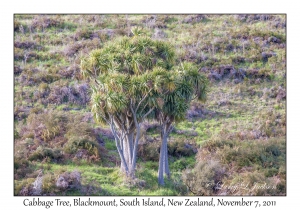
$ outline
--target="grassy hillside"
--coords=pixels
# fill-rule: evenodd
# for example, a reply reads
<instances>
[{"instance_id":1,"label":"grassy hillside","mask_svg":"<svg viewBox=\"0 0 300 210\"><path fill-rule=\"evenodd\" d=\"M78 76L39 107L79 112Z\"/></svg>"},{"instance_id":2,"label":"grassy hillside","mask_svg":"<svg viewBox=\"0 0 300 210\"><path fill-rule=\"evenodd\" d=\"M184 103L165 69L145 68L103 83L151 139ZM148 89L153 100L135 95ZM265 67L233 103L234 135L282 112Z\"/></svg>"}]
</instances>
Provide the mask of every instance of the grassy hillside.
<instances>
[{"instance_id":1,"label":"grassy hillside","mask_svg":"<svg viewBox=\"0 0 300 210\"><path fill-rule=\"evenodd\" d=\"M282 15L15 15L14 20L14 169L15 195L285 195L286 191L286 43L286 17ZM193 102L183 122L176 124L168 143L171 177L163 188L157 185L157 174L160 142L158 124L154 122L148 122L143 125L144 133L139 146L136 180L127 180L119 171L120 160L109 128L95 125L90 109L90 94L88 82L82 79L79 66L81 58L86 55L93 49L101 48L106 42L121 36L132 36L130 29L134 26L142 27L146 34L150 37L167 41L176 48L176 62L187 61L195 63L201 72L205 73L210 81L207 103L201 104ZM233 191L230 186L247 184ZM258 186L272 186L267 189Z\"/></svg>"}]
</instances>

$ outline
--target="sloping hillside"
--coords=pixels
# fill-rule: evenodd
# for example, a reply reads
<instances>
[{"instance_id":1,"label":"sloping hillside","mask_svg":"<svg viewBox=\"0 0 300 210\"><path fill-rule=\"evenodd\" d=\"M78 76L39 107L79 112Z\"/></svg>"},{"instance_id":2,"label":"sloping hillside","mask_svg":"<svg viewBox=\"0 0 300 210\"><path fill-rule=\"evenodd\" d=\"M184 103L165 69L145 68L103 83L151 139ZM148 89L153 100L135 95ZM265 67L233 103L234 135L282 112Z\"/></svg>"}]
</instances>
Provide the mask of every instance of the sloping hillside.
<instances>
[{"instance_id":1,"label":"sloping hillside","mask_svg":"<svg viewBox=\"0 0 300 210\"><path fill-rule=\"evenodd\" d=\"M285 195L286 191L286 15L207 15L203 14L183 15L23 15L14 16L14 165L15 195ZM90 109L90 84L82 78L79 65L82 57L94 49L100 48L107 42L121 36L132 36L131 30L133 26L142 28L148 37L167 41L176 48L176 62L187 61L195 63L201 72L207 75L210 81L207 103L192 103L184 121L175 125L168 144L171 177L163 188L157 185L157 178L160 138L159 128L157 122L148 122L144 124L144 134L139 146L136 180L126 180L119 170L120 160L109 128L95 124ZM229 186L248 185L234 190ZM268 189L258 186L271 186Z\"/></svg>"}]
</instances>

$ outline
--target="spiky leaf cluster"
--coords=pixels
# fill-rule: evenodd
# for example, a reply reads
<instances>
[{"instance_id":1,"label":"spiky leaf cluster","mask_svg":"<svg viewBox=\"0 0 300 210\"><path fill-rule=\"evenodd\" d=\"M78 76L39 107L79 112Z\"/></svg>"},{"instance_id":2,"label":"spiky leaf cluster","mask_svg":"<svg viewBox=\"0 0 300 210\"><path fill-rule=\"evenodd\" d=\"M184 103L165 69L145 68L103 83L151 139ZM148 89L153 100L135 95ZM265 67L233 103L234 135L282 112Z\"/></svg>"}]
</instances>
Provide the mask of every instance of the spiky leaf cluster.
<instances>
[{"instance_id":1,"label":"spiky leaf cluster","mask_svg":"<svg viewBox=\"0 0 300 210\"><path fill-rule=\"evenodd\" d=\"M112 116L116 116L120 122L124 122L126 118L130 117L132 113L131 106L135 109L135 113L138 119L151 109L150 107L157 105L154 89L158 89L161 87L157 84L156 71L169 72L173 66L175 53L173 48L168 43L160 41L156 41L144 36L135 36L133 37L124 37L113 41L106 44L102 49L98 49L90 52L89 56L82 59L81 68L83 76L90 79L95 82L92 89L92 110L97 121L105 123L105 119L109 119Z\"/></svg>"},{"instance_id":2,"label":"spiky leaf cluster","mask_svg":"<svg viewBox=\"0 0 300 210\"><path fill-rule=\"evenodd\" d=\"M194 99L202 101L206 100L207 89L208 81L205 75L199 73L195 65L191 63L185 62L177 66L171 71L166 71L159 69L154 72L156 76L156 87L155 89L161 101L160 104L156 110L156 115L161 114L165 117L169 117L173 121L180 121L185 118L185 114L189 107L190 102Z\"/></svg>"},{"instance_id":3,"label":"spiky leaf cluster","mask_svg":"<svg viewBox=\"0 0 300 210\"><path fill-rule=\"evenodd\" d=\"M136 114L139 119L147 112L155 106L155 111L147 117L152 117L157 118L159 112L170 117L174 120L179 121L183 119L191 101L195 98L204 101L206 97L207 87L207 80L205 76L199 73L197 69L193 64L186 62L182 63L178 66L174 66L175 55L174 50L170 44L162 41L153 40L145 36L138 35L131 38L127 37L120 38L108 43L101 49L94 50L87 57L82 60L81 67L83 75L88 78L95 80L91 102L93 106L92 110L96 118L100 122L105 122L104 119L108 119L110 115L118 116L120 122L131 116L131 106L136 108Z\"/></svg>"},{"instance_id":4,"label":"spiky leaf cluster","mask_svg":"<svg viewBox=\"0 0 300 210\"><path fill-rule=\"evenodd\" d=\"M150 70L151 71L155 66L159 66L167 70L171 69L174 63L174 58L175 54L174 50L170 45L170 44L162 41L154 40L148 37L144 36L135 36L131 38L129 37L123 37L116 40L108 43L101 49L94 50L90 52L90 55L85 58L81 60L81 66L82 72L85 77L90 77L97 78L99 75L104 74L118 73L132 75L140 75Z\"/></svg>"}]
</instances>

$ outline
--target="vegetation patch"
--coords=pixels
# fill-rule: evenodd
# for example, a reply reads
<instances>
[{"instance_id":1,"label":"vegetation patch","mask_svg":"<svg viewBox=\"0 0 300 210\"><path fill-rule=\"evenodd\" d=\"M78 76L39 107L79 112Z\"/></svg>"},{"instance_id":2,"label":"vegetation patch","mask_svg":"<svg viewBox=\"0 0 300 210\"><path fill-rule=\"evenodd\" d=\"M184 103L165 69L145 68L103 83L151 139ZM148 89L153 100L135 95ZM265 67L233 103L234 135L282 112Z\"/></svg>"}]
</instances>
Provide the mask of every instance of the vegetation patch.
<instances>
[{"instance_id":1,"label":"vegetation patch","mask_svg":"<svg viewBox=\"0 0 300 210\"><path fill-rule=\"evenodd\" d=\"M14 21L14 195L26 196L55 195L63 196L102 195L157 195L161 196L194 195L260 195L286 195L286 35L286 16L273 14L247 14L229 15L199 14L101 15L58 15L14 14ZM179 103L172 103L171 93L174 89L172 82L176 75L170 73L170 80L163 86L153 80L137 89L141 91L146 87L160 87L161 96L157 104L157 110L151 117L141 124L140 139L137 149L135 179L128 179L120 169L121 162L114 136L109 126L97 125L97 113L91 112L94 79L83 80L82 61L86 61L90 73L110 71L114 73L106 80L112 83L111 93L122 93L129 88L117 82L116 74L124 70L130 75L150 71L152 65L172 71L187 68L191 68L209 79L205 103L192 99L189 107L177 106L175 114L183 109L187 110L181 116L182 121L172 124L167 141L166 152L170 170L169 176L165 174L163 187L158 184L159 157L161 148L162 124L156 121L159 109ZM131 46L123 50L115 45L125 37L129 46L137 44L138 49ZM102 107L107 108L112 103L120 103L117 99L105 104L100 100ZM96 59L86 60L93 51ZM232 188L241 184L248 185L243 188ZM156 59L146 59L154 54L158 55ZM99 53L107 56L96 57ZM148 37L142 40L135 37ZM157 44L149 46L150 41ZM185 95L182 91L178 97ZM125 78L123 84L130 79ZM262 186L270 186L267 190ZM192 65L186 66L189 61Z\"/></svg>"}]
</instances>

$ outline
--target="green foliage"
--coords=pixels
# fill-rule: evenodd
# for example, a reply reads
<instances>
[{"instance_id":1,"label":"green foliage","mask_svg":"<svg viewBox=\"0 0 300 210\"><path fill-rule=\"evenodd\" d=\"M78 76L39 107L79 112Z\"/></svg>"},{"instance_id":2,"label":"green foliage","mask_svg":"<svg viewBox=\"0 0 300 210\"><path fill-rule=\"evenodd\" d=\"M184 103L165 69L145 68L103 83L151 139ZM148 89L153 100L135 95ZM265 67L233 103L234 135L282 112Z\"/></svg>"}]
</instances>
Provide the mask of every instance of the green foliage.
<instances>
[{"instance_id":1,"label":"green foliage","mask_svg":"<svg viewBox=\"0 0 300 210\"><path fill-rule=\"evenodd\" d=\"M92 51L89 57L82 59L81 65L81 69L84 76L90 78L97 78L98 85L93 88L92 99L93 108L92 109L96 119L101 122L111 114L123 114L129 111L129 103L133 103L140 107L144 107L140 112L146 112L150 109L146 105L155 105L155 96L159 94L165 94L165 91L173 91L174 82L168 86L166 90L162 89L161 84L167 80L173 80L171 74L167 72L173 66L174 58L174 50L169 43L153 40L145 36L142 36L138 29L134 29L137 35L132 38L123 37L107 44L102 49ZM148 100L144 101L142 105L137 105L147 93L152 92ZM187 106L182 103L177 103L178 109L186 110ZM136 117L142 116L142 113L138 113ZM170 107L173 104L169 103Z\"/></svg>"},{"instance_id":2,"label":"green foliage","mask_svg":"<svg viewBox=\"0 0 300 210\"><path fill-rule=\"evenodd\" d=\"M92 34L92 31L91 31L86 27L82 28L78 28L76 31L74 36L75 40L76 40L89 39Z\"/></svg>"},{"instance_id":3,"label":"green foliage","mask_svg":"<svg viewBox=\"0 0 300 210\"><path fill-rule=\"evenodd\" d=\"M32 195L32 187L33 187L32 185L35 180L34 178L26 178L28 179L24 179L20 181L14 181L14 195L26 196L31 195Z\"/></svg>"},{"instance_id":4,"label":"green foliage","mask_svg":"<svg viewBox=\"0 0 300 210\"><path fill-rule=\"evenodd\" d=\"M209 141L203 144L198 154L198 163L199 163L208 158L218 160L223 166L227 166L225 172L230 175L219 179L224 186L247 183L248 187L239 188L236 190L220 188L216 193L221 193L229 195L266 195L285 194L285 187L281 187L285 185L285 171L283 166L286 158L286 147L284 139L270 139L266 141L245 141L229 140ZM264 185L271 187L269 188L258 187ZM194 170L197 171L197 165ZM279 180L276 182L275 177Z\"/></svg>"},{"instance_id":5,"label":"green foliage","mask_svg":"<svg viewBox=\"0 0 300 210\"><path fill-rule=\"evenodd\" d=\"M276 180L272 178L267 177L262 173L258 171L253 171L255 172L246 172L238 174L234 174L230 180L225 178L223 181L223 186L236 186L241 185L242 182L245 185L242 187L238 187L229 189L229 187L222 189L223 194L230 195L240 195L259 196L276 195L280 195L285 194L285 187L281 187L286 185L284 184L286 183L282 182L276 183Z\"/></svg>"},{"instance_id":6,"label":"green foliage","mask_svg":"<svg viewBox=\"0 0 300 210\"><path fill-rule=\"evenodd\" d=\"M90 155L94 155L97 157L99 157L100 156L99 151L99 145L94 141L88 140L88 139L72 137L64 146L64 151L70 154L75 154L78 150L83 149L87 150L89 154Z\"/></svg>"},{"instance_id":7,"label":"green foliage","mask_svg":"<svg viewBox=\"0 0 300 210\"><path fill-rule=\"evenodd\" d=\"M32 161L35 160L44 160L45 158L49 158L51 160L59 161L63 156L62 151L59 149L53 149L45 147L39 146L28 158L28 160Z\"/></svg>"},{"instance_id":8,"label":"green foliage","mask_svg":"<svg viewBox=\"0 0 300 210\"><path fill-rule=\"evenodd\" d=\"M116 73L120 73L132 75L133 74L141 74L148 70L151 70L156 65L164 67L170 67L166 69L169 69L172 65L172 61L174 57L174 51L169 44L161 41L154 41L147 37L143 36L135 36L132 38L124 37L117 39L112 42L106 43L102 49L98 49L91 52L89 57L84 58L81 63L81 68L84 76L89 77L96 77L102 73L108 73L106 72Z\"/></svg>"},{"instance_id":9,"label":"green foliage","mask_svg":"<svg viewBox=\"0 0 300 210\"><path fill-rule=\"evenodd\" d=\"M183 157L179 159L170 164L170 167L172 171L180 171L180 172L185 169L188 168L193 168L195 164L195 160L194 157L190 158Z\"/></svg>"},{"instance_id":10,"label":"green foliage","mask_svg":"<svg viewBox=\"0 0 300 210\"><path fill-rule=\"evenodd\" d=\"M25 177L33 172L33 170L29 161L25 159L17 158L15 156L14 161L14 178L17 179L25 178Z\"/></svg>"},{"instance_id":11,"label":"green foliage","mask_svg":"<svg viewBox=\"0 0 300 210\"><path fill-rule=\"evenodd\" d=\"M225 142L214 148L216 154L224 164L229 163L235 162L239 168L256 165L263 167L279 167L280 163L280 159L278 159L279 155L285 158L285 147L284 142L275 140L270 140L267 142L253 141L255 142L243 141L238 141L232 140L230 141L223 141ZM206 143L202 147L207 148ZM209 141L207 144L210 145Z\"/></svg>"},{"instance_id":12,"label":"green foliage","mask_svg":"<svg viewBox=\"0 0 300 210\"><path fill-rule=\"evenodd\" d=\"M116 150L117 149L114 141L110 140L106 140L105 143L105 148L109 150Z\"/></svg>"},{"instance_id":13,"label":"green foliage","mask_svg":"<svg viewBox=\"0 0 300 210\"><path fill-rule=\"evenodd\" d=\"M58 192L58 190L55 184L57 179L57 173L56 175L53 173L48 173L43 176L42 185L42 190L44 194L55 194L53 193Z\"/></svg>"},{"instance_id":14,"label":"green foliage","mask_svg":"<svg viewBox=\"0 0 300 210\"><path fill-rule=\"evenodd\" d=\"M187 186L190 192L195 195L211 195L216 189L218 182L222 180L221 179L223 175L225 170L224 169L218 162L210 160L211 161L202 162L198 162L193 170L189 169L185 170L185 171L182 176L183 180L183 181Z\"/></svg>"},{"instance_id":15,"label":"green foliage","mask_svg":"<svg viewBox=\"0 0 300 210\"><path fill-rule=\"evenodd\" d=\"M179 157L190 156L196 153L195 148L191 145L187 143L180 139L181 140L169 141L168 144L168 154L172 156Z\"/></svg>"},{"instance_id":16,"label":"green foliage","mask_svg":"<svg viewBox=\"0 0 300 210\"><path fill-rule=\"evenodd\" d=\"M158 161L159 157L159 153L160 145L158 142L148 143L150 142L141 142L138 149L138 157L139 157L144 161Z\"/></svg>"}]
</instances>

